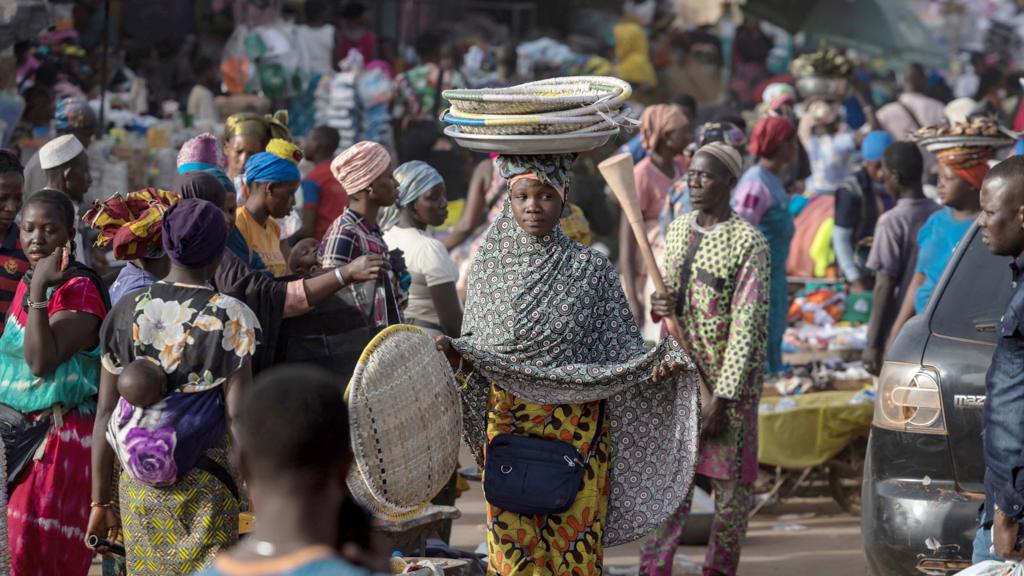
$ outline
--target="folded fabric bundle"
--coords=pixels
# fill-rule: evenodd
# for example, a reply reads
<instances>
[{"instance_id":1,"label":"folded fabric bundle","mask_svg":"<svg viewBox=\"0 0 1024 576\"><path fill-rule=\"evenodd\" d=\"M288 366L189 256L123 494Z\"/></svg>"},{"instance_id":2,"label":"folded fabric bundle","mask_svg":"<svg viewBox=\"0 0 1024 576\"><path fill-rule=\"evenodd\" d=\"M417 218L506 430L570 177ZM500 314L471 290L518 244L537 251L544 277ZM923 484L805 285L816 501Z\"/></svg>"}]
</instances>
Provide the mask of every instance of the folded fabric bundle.
<instances>
[{"instance_id":1,"label":"folded fabric bundle","mask_svg":"<svg viewBox=\"0 0 1024 576\"><path fill-rule=\"evenodd\" d=\"M161 225L165 212L179 200L179 195L152 187L131 192L124 196L115 195L102 202L97 201L94 205L83 217L83 221L100 232L95 242L96 247L103 247L112 244L113 255L120 260L132 260L152 255L154 250L161 246Z\"/></svg>"}]
</instances>

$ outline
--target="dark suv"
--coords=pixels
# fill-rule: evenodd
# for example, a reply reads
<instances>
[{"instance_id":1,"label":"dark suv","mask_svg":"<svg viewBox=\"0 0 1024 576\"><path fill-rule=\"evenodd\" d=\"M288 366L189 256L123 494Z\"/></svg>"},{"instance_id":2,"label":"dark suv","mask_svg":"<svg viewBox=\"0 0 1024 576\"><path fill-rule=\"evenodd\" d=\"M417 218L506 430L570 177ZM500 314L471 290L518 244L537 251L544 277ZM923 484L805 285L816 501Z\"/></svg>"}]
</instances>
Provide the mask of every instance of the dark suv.
<instances>
[{"instance_id":1,"label":"dark suv","mask_svg":"<svg viewBox=\"0 0 1024 576\"><path fill-rule=\"evenodd\" d=\"M984 466L982 440L985 377L997 339L996 327L1008 301L1011 281L1009 259L992 256L982 241L982 234L975 225L959 245L925 312L905 325L888 354L878 384L877 398L865 465L862 499L862 534L870 575L953 574L969 565L983 491Z\"/></svg>"}]
</instances>

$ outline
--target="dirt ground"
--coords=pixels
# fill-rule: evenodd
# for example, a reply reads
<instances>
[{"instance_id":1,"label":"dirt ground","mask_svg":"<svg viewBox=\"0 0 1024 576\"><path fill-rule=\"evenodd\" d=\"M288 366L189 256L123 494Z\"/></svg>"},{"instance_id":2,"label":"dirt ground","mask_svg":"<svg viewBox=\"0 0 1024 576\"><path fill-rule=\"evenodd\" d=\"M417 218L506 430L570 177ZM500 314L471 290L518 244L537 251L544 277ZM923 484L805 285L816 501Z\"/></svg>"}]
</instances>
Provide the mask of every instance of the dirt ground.
<instances>
[{"instance_id":1,"label":"dirt ground","mask_svg":"<svg viewBox=\"0 0 1024 576\"><path fill-rule=\"evenodd\" d=\"M862 551L859 519L843 512L832 500L824 498L793 498L765 508L752 520L743 550L739 575L744 576L780 576L828 574L832 576L865 576L865 562ZM472 552L486 540L486 508L479 482L470 482L471 489L460 498L456 504L463 516L454 523L451 546ZM639 542L605 550L605 573L611 576L635 575L637 571ZM703 547L680 547L677 553L675 576L698 574L704 555ZM90 572L90 576L100 576L98 560ZM471 461L467 454L463 462Z\"/></svg>"},{"instance_id":2,"label":"dirt ground","mask_svg":"<svg viewBox=\"0 0 1024 576\"><path fill-rule=\"evenodd\" d=\"M827 574L834 576L865 576L865 562L862 551L859 519L843 512L832 500L823 498L801 498L766 507L752 520L743 550L739 574L743 576L767 576ZM479 483L474 482L470 492L464 493L457 503L462 515L453 527L452 544L457 549L474 550L485 540L485 504ZM605 550L605 574L636 574L639 542ZM675 575L699 574L699 565L703 563L704 549L700 547L681 547L677 555Z\"/></svg>"}]
</instances>

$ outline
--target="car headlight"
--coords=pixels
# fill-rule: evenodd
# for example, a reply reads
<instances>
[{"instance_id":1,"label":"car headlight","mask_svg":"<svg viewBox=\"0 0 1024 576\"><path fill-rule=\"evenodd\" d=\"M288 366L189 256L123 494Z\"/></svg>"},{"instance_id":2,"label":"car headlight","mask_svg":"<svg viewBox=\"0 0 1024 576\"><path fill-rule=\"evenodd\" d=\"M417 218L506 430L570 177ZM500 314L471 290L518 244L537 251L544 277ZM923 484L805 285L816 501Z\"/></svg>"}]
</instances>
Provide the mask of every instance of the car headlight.
<instances>
[{"instance_id":1,"label":"car headlight","mask_svg":"<svg viewBox=\"0 0 1024 576\"><path fill-rule=\"evenodd\" d=\"M939 373L930 367L913 364L886 362L879 378L873 422L875 426L897 431L933 434L946 434L946 428L943 414Z\"/></svg>"}]
</instances>

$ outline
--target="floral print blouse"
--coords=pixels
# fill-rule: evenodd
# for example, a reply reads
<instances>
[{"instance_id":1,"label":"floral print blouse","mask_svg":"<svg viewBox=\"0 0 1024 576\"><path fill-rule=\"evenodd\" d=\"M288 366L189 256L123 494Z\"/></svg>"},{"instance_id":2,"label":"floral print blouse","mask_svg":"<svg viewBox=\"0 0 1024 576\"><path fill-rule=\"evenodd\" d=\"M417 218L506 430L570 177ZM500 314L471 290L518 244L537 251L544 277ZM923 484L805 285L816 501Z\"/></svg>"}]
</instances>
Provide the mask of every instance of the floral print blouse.
<instances>
[{"instance_id":1,"label":"floral print blouse","mask_svg":"<svg viewBox=\"0 0 1024 576\"><path fill-rule=\"evenodd\" d=\"M145 357L159 365L167 375L167 392L162 400L146 408L134 406L121 397L110 420L106 436L125 469L138 481L155 486L170 486L190 470L201 455L222 440L225 433L225 398L221 386L253 356L260 337L260 325L255 315L243 302L207 287L158 282L122 298L114 307L101 328L101 361L104 369L117 376L134 359Z\"/></svg>"}]
</instances>

